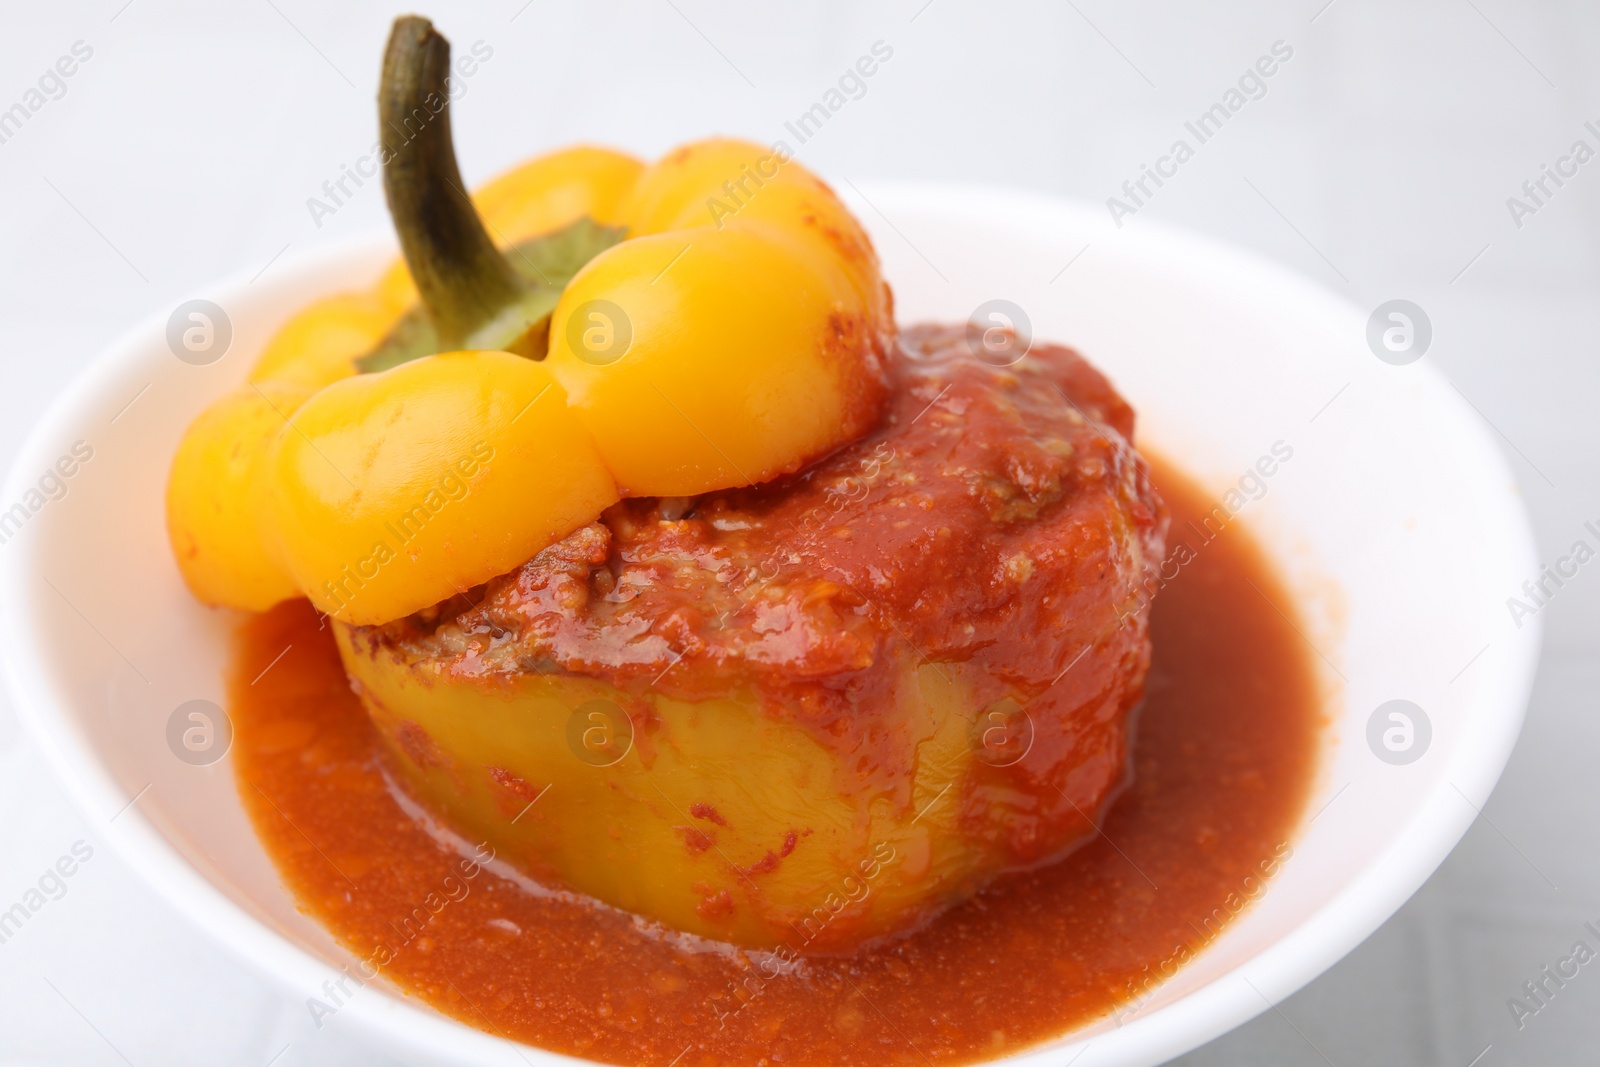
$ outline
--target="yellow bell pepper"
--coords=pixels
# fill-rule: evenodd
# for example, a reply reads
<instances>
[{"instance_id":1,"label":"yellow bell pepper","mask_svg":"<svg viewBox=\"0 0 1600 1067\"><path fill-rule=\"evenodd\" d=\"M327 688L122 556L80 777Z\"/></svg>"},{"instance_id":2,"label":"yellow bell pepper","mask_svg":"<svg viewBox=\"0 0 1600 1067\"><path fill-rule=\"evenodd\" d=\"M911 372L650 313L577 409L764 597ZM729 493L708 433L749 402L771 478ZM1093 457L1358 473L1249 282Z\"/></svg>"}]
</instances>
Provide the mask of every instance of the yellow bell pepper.
<instances>
[{"instance_id":1,"label":"yellow bell pepper","mask_svg":"<svg viewBox=\"0 0 1600 1067\"><path fill-rule=\"evenodd\" d=\"M250 373L251 382L283 381L301 384L315 389L356 373L355 360L371 350L393 326L400 314L375 293L340 293L315 301L285 322L270 340Z\"/></svg>"},{"instance_id":2,"label":"yellow bell pepper","mask_svg":"<svg viewBox=\"0 0 1600 1067\"><path fill-rule=\"evenodd\" d=\"M620 486L630 495L688 495L760 481L791 471L867 429L884 398L878 363L893 327L892 305L868 237L830 188L781 150L720 137L683 146L643 171L621 213L631 239L597 256L567 287L552 319L548 362L605 455Z\"/></svg>"},{"instance_id":3,"label":"yellow bell pepper","mask_svg":"<svg viewBox=\"0 0 1600 1067\"><path fill-rule=\"evenodd\" d=\"M334 625L342 657L405 785L459 830L552 886L570 888L677 929L749 947L831 952L904 927L964 895L1005 860L1000 845L962 826L960 804L940 794L973 775L972 698L959 666L908 667L893 705L873 709L883 733L911 738L917 749L906 804L881 795L869 799L840 790L853 756L828 749L796 721L777 718L739 694L687 702L653 693L633 697L600 680L534 672L491 681L453 675L432 661L409 662L370 642L368 633ZM630 734L648 721L659 724L648 743Z\"/></svg>"},{"instance_id":4,"label":"yellow bell pepper","mask_svg":"<svg viewBox=\"0 0 1600 1067\"><path fill-rule=\"evenodd\" d=\"M542 156L517 166L491 180L473 195L473 203L497 243L505 248L559 230L587 217L607 227L622 224L621 208L644 165L626 154L591 146L576 146ZM258 358L249 378L253 381L293 381L317 387L357 373L356 361L371 351L419 298L404 258L398 258L370 291L335 294L315 301L282 325Z\"/></svg>"},{"instance_id":5,"label":"yellow bell pepper","mask_svg":"<svg viewBox=\"0 0 1600 1067\"><path fill-rule=\"evenodd\" d=\"M797 163L782 147L767 148L735 139L713 138L679 147L648 168L638 179L623 212L631 235L644 235L709 226L720 229L734 222L768 222L818 242L849 271L873 320L881 326L892 322L892 301L872 245L860 223L825 182Z\"/></svg>"},{"instance_id":6,"label":"yellow bell pepper","mask_svg":"<svg viewBox=\"0 0 1600 1067\"><path fill-rule=\"evenodd\" d=\"M265 462L272 443L289 418L314 391L308 386L291 382L264 382L240 387L214 403L188 427L172 463L166 499L167 528L176 561L191 592L204 603L260 611L299 594L299 587L286 568L264 505L269 488Z\"/></svg>"},{"instance_id":7,"label":"yellow bell pepper","mask_svg":"<svg viewBox=\"0 0 1600 1067\"><path fill-rule=\"evenodd\" d=\"M717 139L683 147L648 168L624 155L588 147L557 152L507 172L467 200L450 146L448 108L416 127L406 125L448 64L448 47L423 19L399 19L384 65L385 188L406 258L367 293L328 296L289 320L263 353L248 391L220 401L188 430L169 481L169 528L186 580L203 601L257 610L299 592L332 617L345 664L410 787L458 826L483 834L524 869L682 929L756 946L802 942L808 952L898 928L968 890L997 860L959 832L954 804L911 821L886 801L841 794L842 763L799 726L767 716L747 693L710 694L696 702L630 694L597 678L555 673L489 685L374 654L361 627L403 618L511 570L626 495L691 495L790 473L869 429L885 397L882 360L893 338L892 302L867 235L831 190L792 159L745 142ZM970 766L971 697L959 673L907 669L885 723L918 741L906 793L921 811ZM621 749L609 775L574 754L569 732L586 707L625 705L663 726L655 747ZM535 782L556 786L542 811L509 820L506 789ZM695 851L694 818L715 819L722 853ZM405 760L417 730L435 746L441 762ZM828 921L841 895L853 902L849 917ZM800 850L790 841L800 824L816 838Z\"/></svg>"},{"instance_id":8,"label":"yellow bell pepper","mask_svg":"<svg viewBox=\"0 0 1600 1067\"><path fill-rule=\"evenodd\" d=\"M582 146L547 155L507 172L478 192L482 216L463 192L451 144L448 108L418 124L439 72L427 63L449 47L423 20L400 21L386 59L380 103L385 189L406 258L370 291L321 298L289 320L263 351L250 379L324 390L275 446L273 509L263 541L281 545L291 582L266 583L260 564L210 552L211 570L190 583L206 601L254 609L299 591L340 619L369 622L395 618L501 574L623 495L685 495L758 482L792 471L862 433L875 421L885 395L881 359L894 330L889 297L867 236L829 188L782 152L724 138L683 147L649 168L622 153ZM531 415L550 425L520 428L550 448L538 468L507 464L525 481L520 508L444 509L428 528L438 544L363 586L358 605L346 570L373 558L372 522L405 505L460 454L460 440L433 437L405 418L406 407L440 403L467 428L480 414L463 396L522 395L531 367L556 387ZM354 447L364 434L404 458L406 474L342 472L333 480L317 448ZM208 493L175 465L169 513L175 546L199 543ZM426 382L408 372L381 386L372 383L434 352L496 350L527 360L435 360ZM246 420L234 433L248 438L251 414L241 407L207 417ZM359 487L373 499L358 507L340 488ZM410 428L378 432L385 418ZM351 451L342 465L367 470ZM604 476L589 467L598 453Z\"/></svg>"},{"instance_id":9,"label":"yellow bell pepper","mask_svg":"<svg viewBox=\"0 0 1600 1067\"><path fill-rule=\"evenodd\" d=\"M575 412L593 436L619 485L630 496L685 496L762 481L794 470L865 431L876 418L885 390L876 369L878 324L871 320L839 259L776 224L739 221L719 230L711 226L633 238L596 257L568 286L553 314L547 367L567 390Z\"/></svg>"},{"instance_id":10,"label":"yellow bell pepper","mask_svg":"<svg viewBox=\"0 0 1600 1067\"><path fill-rule=\"evenodd\" d=\"M417 359L380 374L346 378L318 392L295 413L288 431L277 434L269 462L272 517L293 577L319 610L352 624L385 622L429 606L515 567L549 543L592 519L618 498L614 483L584 430L567 409L563 389L539 363L502 352L454 352Z\"/></svg>"},{"instance_id":11,"label":"yellow bell pepper","mask_svg":"<svg viewBox=\"0 0 1600 1067\"><path fill-rule=\"evenodd\" d=\"M472 201L496 243L505 248L562 229L586 217L603 226L620 226L624 221L620 210L644 167L636 158L613 150L591 146L573 146L527 161L495 177L473 194ZM391 266L376 287L384 303L398 315L414 305L419 295L403 257ZM378 339L374 338L355 355L365 354Z\"/></svg>"}]
</instances>

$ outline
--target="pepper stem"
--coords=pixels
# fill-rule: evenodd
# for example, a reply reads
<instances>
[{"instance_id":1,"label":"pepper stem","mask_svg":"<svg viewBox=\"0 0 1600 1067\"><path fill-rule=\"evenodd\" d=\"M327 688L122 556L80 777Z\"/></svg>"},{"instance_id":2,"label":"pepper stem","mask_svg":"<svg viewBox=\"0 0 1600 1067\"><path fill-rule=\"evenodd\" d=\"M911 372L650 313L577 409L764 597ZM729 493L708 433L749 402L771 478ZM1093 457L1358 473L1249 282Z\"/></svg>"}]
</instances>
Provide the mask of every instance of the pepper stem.
<instances>
[{"instance_id":1,"label":"pepper stem","mask_svg":"<svg viewBox=\"0 0 1600 1067\"><path fill-rule=\"evenodd\" d=\"M443 349L462 347L467 338L525 296L526 285L492 241L466 193L453 148L447 79L450 71L450 43L424 17L406 16L396 19L386 49L378 98L385 195L407 265Z\"/></svg>"}]
</instances>

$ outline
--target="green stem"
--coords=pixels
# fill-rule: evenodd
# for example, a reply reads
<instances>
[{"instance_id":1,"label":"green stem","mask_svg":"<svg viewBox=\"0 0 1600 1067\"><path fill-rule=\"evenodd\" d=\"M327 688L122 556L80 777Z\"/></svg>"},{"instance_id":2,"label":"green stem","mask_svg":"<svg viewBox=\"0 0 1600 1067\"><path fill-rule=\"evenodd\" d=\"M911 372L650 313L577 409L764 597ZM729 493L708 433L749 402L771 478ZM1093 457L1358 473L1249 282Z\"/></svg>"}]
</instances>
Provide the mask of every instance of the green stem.
<instances>
[{"instance_id":1,"label":"green stem","mask_svg":"<svg viewBox=\"0 0 1600 1067\"><path fill-rule=\"evenodd\" d=\"M466 193L453 149L447 80L450 72L450 45L425 18L406 16L396 19L385 53L378 101L385 195L406 261L443 349L460 347L466 339L524 297L527 287L491 240Z\"/></svg>"}]
</instances>

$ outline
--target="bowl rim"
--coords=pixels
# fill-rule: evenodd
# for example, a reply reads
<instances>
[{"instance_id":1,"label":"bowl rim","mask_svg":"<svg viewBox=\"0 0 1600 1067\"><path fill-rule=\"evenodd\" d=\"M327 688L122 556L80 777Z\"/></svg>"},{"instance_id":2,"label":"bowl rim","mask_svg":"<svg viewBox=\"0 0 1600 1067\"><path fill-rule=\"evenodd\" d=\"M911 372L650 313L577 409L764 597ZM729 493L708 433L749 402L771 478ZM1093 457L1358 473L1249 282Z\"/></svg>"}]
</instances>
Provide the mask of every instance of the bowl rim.
<instances>
[{"instance_id":1,"label":"bowl rim","mask_svg":"<svg viewBox=\"0 0 1600 1067\"><path fill-rule=\"evenodd\" d=\"M1015 1052L1000 1063L1035 1065L1071 1063L1095 1048L1081 1063L1154 1064L1196 1048L1279 1004L1354 949L1402 906L1444 860L1479 814L1469 797L1488 798L1509 758L1526 711L1539 658L1543 621L1536 616L1495 652L1501 665L1478 703L1496 710L1482 729L1462 738L1447 772L1416 808L1404 832L1354 880L1285 935L1210 983L1113 1029L1075 1040L1070 1034ZM185 859L129 797L79 728L43 666L28 608L32 550L0 553L0 657L15 712L67 794L122 860L160 896L256 972L292 996L305 995L339 972L232 899ZM351 998L338 1012L381 1047L445 1061L505 1062L529 1052L551 1063L591 1063L535 1046L519 1044L459 1022L392 987L375 982L380 996ZM100 407L120 371L166 329L165 311L145 317L103 350L50 402L21 445L4 483L5 499L17 499L87 411ZM861 182L873 197L846 196L857 207L882 200L947 208L953 205L982 214L1056 218L1087 229L1104 228L1104 214L1086 202L1047 194L967 183ZM1352 302L1273 260L1179 227L1141 218L1135 245L1203 254L1217 271L1268 281L1334 318L1361 314ZM1504 454L1435 365L1423 363L1408 368L1422 389L1442 397L1467 431L1487 443L1481 483L1517 484ZM305 249L276 266L275 274L299 273L369 259L396 248L392 235L370 232ZM1524 573L1536 573L1539 559L1527 510L1513 492L1502 517L1507 560ZM192 294L219 300L241 293L252 280L243 269Z\"/></svg>"}]
</instances>

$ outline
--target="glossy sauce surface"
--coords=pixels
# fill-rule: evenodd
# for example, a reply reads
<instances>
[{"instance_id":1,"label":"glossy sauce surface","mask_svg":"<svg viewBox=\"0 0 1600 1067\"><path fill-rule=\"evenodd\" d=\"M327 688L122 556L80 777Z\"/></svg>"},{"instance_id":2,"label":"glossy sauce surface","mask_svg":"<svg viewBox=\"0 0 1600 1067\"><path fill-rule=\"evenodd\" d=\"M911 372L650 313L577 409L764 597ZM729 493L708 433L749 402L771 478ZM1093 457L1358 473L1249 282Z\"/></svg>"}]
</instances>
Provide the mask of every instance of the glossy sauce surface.
<instances>
[{"instance_id":1,"label":"glossy sauce surface","mask_svg":"<svg viewBox=\"0 0 1600 1067\"><path fill-rule=\"evenodd\" d=\"M1155 981L1214 940L1227 921L1261 892L1288 855L1314 769L1322 713L1308 651L1288 620L1294 610L1282 585L1238 523L1201 525L1213 504L1171 469L1156 466L1156 482L1173 515L1168 557L1150 620L1155 654L1138 723L1132 783L1112 807L1101 834L1054 866L998 880L973 899L904 938L854 954L780 967L772 957L691 947L622 915L567 897L535 893L444 844L404 808L387 782L373 729L350 690L330 635L302 601L251 620L239 633L231 701L240 792L262 839L302 908L329 928L356 956L348 989L374 975L470 1025L550 1049L605 1061L640 1065L958 1063L990 1058L1058 1035L1115 1010L1132 1011Z\"/></svg>"},{"instance_id":2,"label":"glossy sauce surface","mask_svg":"<svg viewBox=\"0 0 1600 1067\"><path fill-rule=\"evenodd\" d=\"M1081 844L1126 776L1129 713L1140 701L1150 656L1145 589L1157 580L1168 518L1131 443L1135 414L1099 372L1068 347L1041 343L1004 367L976 357L963 325L907 326L887 361L891 400L875 429L791 477L696 497L628 499L508 573L416 615L371 628L334 625L348 673L385 742L401 784L429 810L546 886L572 889L674 928L724 942L805 956L838 952L915 926L1000 874L1047 864ZM613 749L579 755L556 725L587 706L603 725L575 736L628 736L635 743L612 768ZM524 819L510 820L548 790Z\"/></svg>"}]
</instances>

